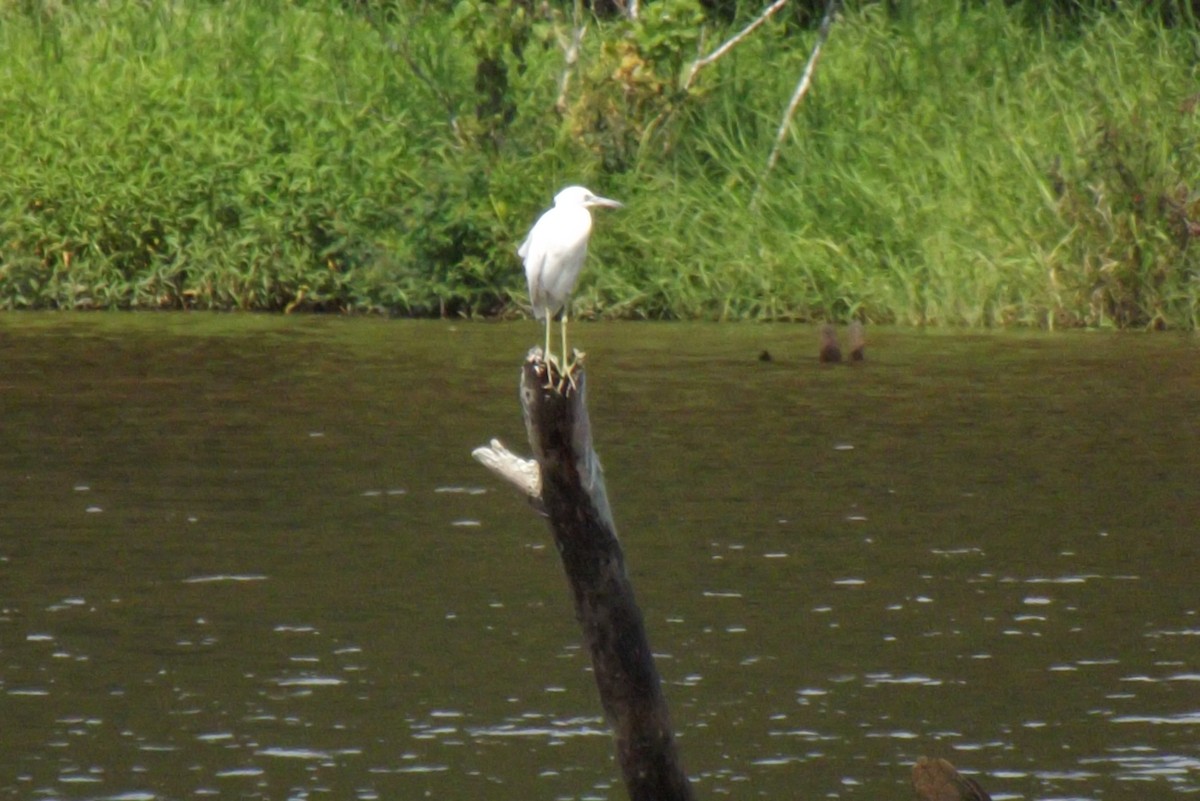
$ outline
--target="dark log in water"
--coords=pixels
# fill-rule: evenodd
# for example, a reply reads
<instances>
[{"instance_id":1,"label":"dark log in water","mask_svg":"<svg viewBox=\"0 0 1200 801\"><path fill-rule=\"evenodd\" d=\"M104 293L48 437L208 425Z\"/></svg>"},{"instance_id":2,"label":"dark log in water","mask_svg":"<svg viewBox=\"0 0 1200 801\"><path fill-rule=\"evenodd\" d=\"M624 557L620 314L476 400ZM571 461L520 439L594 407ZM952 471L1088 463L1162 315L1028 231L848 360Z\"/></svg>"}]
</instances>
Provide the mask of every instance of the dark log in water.
<instances>
[{"instance_id":1,"label":"dark log in water","mask_svg":"<svg viewBox=\"0 0 1200 801\"><path fill-rule=\"evenodd\" d=\"M614 733L618 758L631 801L691 801L692 788L681 764L663 691L608 504L601 465L593 448L586 402L586 372L577 363L568 382L545 368L539 348L533 350L522 368L520 398L540 480L530 479L530 463L505 451L497 441L489 448L476 449L476 458L492 467L523 490L547 518L570 585L576 613L591 659L603 709Z\"/></svg>"},{"instance_id":2,"label":"dark log in water","mask_svg":"<svg viewBox=\"0 0 1200 801\"><path fill-rule=\"evenodd\" d=\"M472 452L476 459L515 485L548 520L570 587L576 612L591 659L603 709L614 733L618 759L631 801L694 801L693 791L680 760L662 688L608 504L601 465L592 445L590 422L586 405L587 378L581 362L576 363L568 379L543 362L539 348L532 349L521 372L520 394L528 435L536 459L526 460L510 452L497 440ZM991 801L990 797L974 780L961 776L947 760L922 757L913 768L913 785L919 801Z\"/></svg>"},{"instance_id":3,"label":"dark log in water","mask_svg":"<svg viewBox=\"0 0 1200 801\"><path fill-rule=\"evenodd\" d=\"M951 763L944 759L921 757L913 768L913 785L919 801L991 801L991 797L972 779L961 776Z\"/></svg>"}]
</instances>

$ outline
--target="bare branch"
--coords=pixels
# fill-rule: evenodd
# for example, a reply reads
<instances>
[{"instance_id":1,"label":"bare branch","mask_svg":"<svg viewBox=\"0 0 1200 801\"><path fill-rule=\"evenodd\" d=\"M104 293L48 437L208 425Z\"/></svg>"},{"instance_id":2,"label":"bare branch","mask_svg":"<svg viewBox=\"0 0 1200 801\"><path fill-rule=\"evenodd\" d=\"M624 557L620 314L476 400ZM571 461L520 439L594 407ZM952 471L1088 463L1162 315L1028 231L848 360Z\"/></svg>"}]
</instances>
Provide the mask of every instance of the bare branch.
<instances>
[{"instance_id":1,"label":"bare branch","mask_svg":"<svg viewBox=\"0 0 1200 801\"><path fill-rule=\"evenodd\" d=\"M781 148L791 126L791 122L800 103L809 90L813 73L824 44L828 37L836 14L840 5L840 0L830 0L820 26L817 38L800 80L786 110L777 133L776 141L769 156L763 179L772 171L778 159Z\"/></svg>"},{"instance_id":2,"label":"bare branch","mask_svg":"<svg viewBox=\"0 0 1200 801\"><path fill-rule=\"evenodd\" d=\"M632 21L637 21L639 13L639 0L612 0L613 4L620 12L622 16Z\"/></svg>"},{"instance_id":3,"label":"bare branch","mask_svg":"<svg viewBox=\"0 0 1200 801\"><path fill-rule=\"evenodd\" d=\"M500 462L520 465L515 470L523 477L528 470L540 474L537 506L549 525L568 582L603 709L612 730L617 757L631 801L694 801L695 795L682 763L642 612L637 603L607 497L602 467L593 446L591 426L586 403L587 373L580 365L565 386L553 363L544 362L540 348L532 348L523 366L519 394L534 459L531 463L513 456L494 439L488 448L476 449L475 456L500 454Z\"/></svg>"},{"instance_id":4,"label":"bare branch","mask_svg":"<svg viewBox=\"0 0 1200 801\"><path fill-rule=\"evenodd\" d=\"M722 44L708 55L698 59L692 63L683 86L684 91L688 90L694 83L698 72L703 68L713 63L721 58L773 15L786 4L787 0L775 0L754 20L741 31Z\"/></svg>"},{"instance_id":5,"label":"bare branch","mask_svg":"<svg viewBox=\"0 0 1200 801\"><path fill-rule=\"evenodd\" d=\"M497 439L491 439L489 446L481 446L472 450L472 455L475 459L500 477L512 484L520 491L534 501L541 501L541 476L537 461L530 459L525 459L510 451Z\"/></svg>"},{"instance_id":6,"label":"bare branch","mask_svg":"<svg viewBox=\"0 0 1200 801\"><path fill-rule=\"evenodd\" d=\"M578 61L582 38L586 33L587 25L582 22L582 0L576 0L574 8L572 38L569 44L560 44L564 52L564 66L559 83L559 94L555 103L555 109L560 116L566 113L567 105L567 98L570 78Z\"/></svg>"}]
</instances>

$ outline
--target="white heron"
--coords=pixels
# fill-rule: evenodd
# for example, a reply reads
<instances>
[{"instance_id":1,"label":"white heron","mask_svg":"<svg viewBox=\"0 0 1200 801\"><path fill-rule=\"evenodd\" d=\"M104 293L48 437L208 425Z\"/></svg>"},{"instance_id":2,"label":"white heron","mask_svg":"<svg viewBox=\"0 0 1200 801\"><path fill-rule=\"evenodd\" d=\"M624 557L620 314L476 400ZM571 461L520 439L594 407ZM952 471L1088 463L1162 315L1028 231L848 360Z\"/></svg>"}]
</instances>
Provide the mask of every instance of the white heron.
<instances>
[{"instance_id":1,"label":"white heron","mask_svg":"<svg viewBox=\"0 0 1200 801\"><path fill-rule=\"evenodd\" d=\"M531 304L536 318L546 320L545 360L548 366L553 360L550 345L552 318L560 312L563 364L559 370L563 376L569 375L567 344L567 327L570 299L585 261L592 224L591 207L621 208L623 203L598 196L582 186L567 186L554 197L554 206L539 218L518 250L525 267Z\"/></svg>"}]
</instances>

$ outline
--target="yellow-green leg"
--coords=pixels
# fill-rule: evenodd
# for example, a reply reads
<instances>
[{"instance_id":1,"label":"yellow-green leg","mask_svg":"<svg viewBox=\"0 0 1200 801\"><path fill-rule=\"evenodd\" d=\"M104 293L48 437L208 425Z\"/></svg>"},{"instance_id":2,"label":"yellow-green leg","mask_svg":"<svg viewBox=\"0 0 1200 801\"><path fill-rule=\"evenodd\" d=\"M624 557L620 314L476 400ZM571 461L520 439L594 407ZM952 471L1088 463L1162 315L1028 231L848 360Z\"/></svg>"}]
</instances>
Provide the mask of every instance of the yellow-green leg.
<instances>
[{"instance_id":1,"label":"yellow-green leg","mask_svg":"<svg viewBox=\"0 0 1200 801\"><path fill-rule=\"evenodd\" d=\"M560 324L561 326L562 352L563 360L562 370L564 374L568 373L571 367L570 360L570 354L567 348L567 330L568 316L567 309L564 307Z\"/></svg>"},{"instance_id":2,"label":"yellow-green leg","mask_svg":"<svg viewBox=\"0 0 1200 801\"><path fill-rule=\"evenodd\" d=\"M545 369L546 383L544 388L551 389L556 387L552 376L552 366L554 362L550 347L551 337L551 328L553 320L552 316L547 313L546 322L546 329L545 348L543 354L543 361Z\"/></svg>"},{"instance_id":3,"label":"yellow-green leg","mask_svg":"<svg viewBox=\"0 0 1200 801\"><path fill-rule=\"evenodd\" d=\"M575 365L574 354L569 353L567 342L567 329L568 317L566 309L564 307L561 323L563 366L561 372L562 379L559 384L559 388L560 394L569 382L572 389L577 389L573 374Z\"/></svg>"}]
</instances>

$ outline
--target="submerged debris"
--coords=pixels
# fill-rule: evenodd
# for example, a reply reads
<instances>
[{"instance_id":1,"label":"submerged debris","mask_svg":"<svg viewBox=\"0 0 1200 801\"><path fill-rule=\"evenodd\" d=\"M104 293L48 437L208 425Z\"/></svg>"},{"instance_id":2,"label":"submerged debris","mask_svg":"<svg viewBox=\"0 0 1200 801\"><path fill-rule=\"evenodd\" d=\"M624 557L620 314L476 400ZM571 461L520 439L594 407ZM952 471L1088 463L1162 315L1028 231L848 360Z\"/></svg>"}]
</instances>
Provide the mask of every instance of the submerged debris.
<instances>
[{"instance_id":1,"label":"submerged debris","mask_svg":"<svg viewBox=\"0 0 1200 801\"><path fill-rule=\"evenodd\" d=\"M856 320L851 322L848 328L848 336L851 361L861 361L865 360L865 335L864 328L861 322Z\"/></svg>"},{"instance_id":2,"label":"submerged debris","mask_svg":"<svg viewBox=\"0 0 1200 801\"><path fill-rule=\"evenodd\" d=\"M843 359L837 335L835 325L827 323L820 328L820 344L818 358L821 363L840 363ZM857 320L851 322L847 330L850 361L856 362L865 360L865 336L863 324Z\"/></svg>"},{"instance_id":3,"label":"submerged debris","mask_svg":"<svg viewBox=\"0 0 1200 801\"><path fill-rule=\"evenodd\" d=\"M838 363L842 361L842 356L838 341L835 327L831 324L824 324L820 330L820 338L819 361L822 363Z\"/></svg>"}]
</instances>

